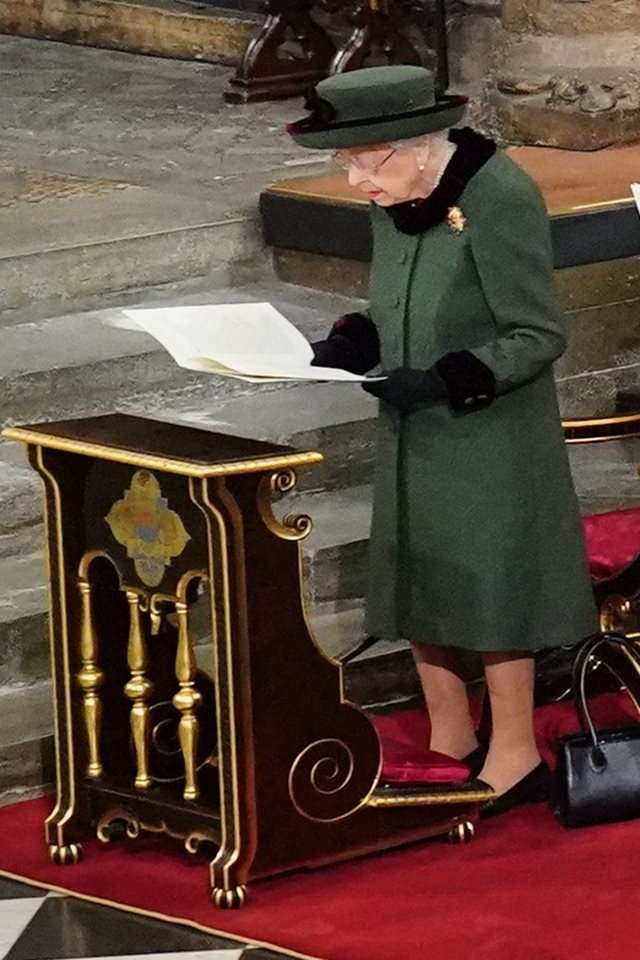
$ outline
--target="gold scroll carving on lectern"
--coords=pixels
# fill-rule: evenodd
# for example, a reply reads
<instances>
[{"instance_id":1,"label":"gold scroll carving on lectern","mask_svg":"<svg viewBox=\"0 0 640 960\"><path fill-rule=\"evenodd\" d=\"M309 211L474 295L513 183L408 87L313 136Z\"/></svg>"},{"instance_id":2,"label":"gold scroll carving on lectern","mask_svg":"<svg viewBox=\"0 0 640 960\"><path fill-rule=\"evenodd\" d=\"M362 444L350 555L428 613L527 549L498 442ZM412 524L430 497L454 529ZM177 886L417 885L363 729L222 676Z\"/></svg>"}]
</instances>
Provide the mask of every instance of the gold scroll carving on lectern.
<instances>
[{"instance_id":1,"label":"gold scroll carving on lectern","mask_svg":"<svg viewBox=\"0 0 640 960\"><path fill-rule=\"evenodd\" d=\"M281 494L288 493L295 487L297 480L295 471L291 469L283 469L264 476L260 482L257 494L257 504L259 513L268 530L276 536L282 539L292 541L300 541L304 539L312 532L313 526L311 518L305 514L295 515L285 515L281 521L274 516L272 509L272 502L275 497Z\"/></svg>"}]
</instances>

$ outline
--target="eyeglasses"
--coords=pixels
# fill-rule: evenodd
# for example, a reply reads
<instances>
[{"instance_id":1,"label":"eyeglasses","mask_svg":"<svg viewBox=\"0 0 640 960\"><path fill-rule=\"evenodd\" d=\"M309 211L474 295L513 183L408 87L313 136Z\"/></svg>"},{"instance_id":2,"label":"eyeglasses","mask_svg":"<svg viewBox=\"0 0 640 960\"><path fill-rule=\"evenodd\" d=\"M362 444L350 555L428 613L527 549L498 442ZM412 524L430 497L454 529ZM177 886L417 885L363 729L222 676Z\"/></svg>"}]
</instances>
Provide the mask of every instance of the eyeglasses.
<instances>
[{"instance_id":1,"label":"eyeglasses","mask_svg":"<svg viewBox=\"0 0 640 960\"><path fill-rule=\"evenodd\" d=\"M342 169L347 171L353 167L368 174L376 175L384 165L396 151L396 148L391 148L387 154L377 164L372 164L362 159L361 154L346 154L338 152L332 154L332 161ZM380 151L370 151L374 153Z\"/></svg>"}]
</instances>

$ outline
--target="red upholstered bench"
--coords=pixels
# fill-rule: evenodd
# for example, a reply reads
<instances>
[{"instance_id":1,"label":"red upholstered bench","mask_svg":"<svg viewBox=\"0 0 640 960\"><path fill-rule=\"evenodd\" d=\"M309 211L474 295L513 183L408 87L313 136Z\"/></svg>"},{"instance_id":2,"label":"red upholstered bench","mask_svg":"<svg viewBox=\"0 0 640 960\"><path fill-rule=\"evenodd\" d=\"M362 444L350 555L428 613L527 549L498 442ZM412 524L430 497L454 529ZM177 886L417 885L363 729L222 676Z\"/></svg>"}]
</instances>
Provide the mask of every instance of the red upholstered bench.
<instances>
[{"instance_id":1,"label":"red upholstered bench","mask_svg":"<svg viewBox=\"0 0 640 960\"><path fill-rule=\"evenodd\" d=\"M640 508L627 508L584 517L583 522L591 577L595 585L617 577L625 571L640 555Z\"/></svg>"},{"instance_id":2,"label":"red upholstered bench","mask_svg":"<svg viewBox=\"0 0 640 960\"><path fill-rule=\"evenodd\" d=\"M381 772L381 781L406 786L422 784L463 783L469 775L469 768L462 762L427 748L421 749L414 744L407 744L381 734L383 753L383 766Z\"/></svg>"}]
</instances>

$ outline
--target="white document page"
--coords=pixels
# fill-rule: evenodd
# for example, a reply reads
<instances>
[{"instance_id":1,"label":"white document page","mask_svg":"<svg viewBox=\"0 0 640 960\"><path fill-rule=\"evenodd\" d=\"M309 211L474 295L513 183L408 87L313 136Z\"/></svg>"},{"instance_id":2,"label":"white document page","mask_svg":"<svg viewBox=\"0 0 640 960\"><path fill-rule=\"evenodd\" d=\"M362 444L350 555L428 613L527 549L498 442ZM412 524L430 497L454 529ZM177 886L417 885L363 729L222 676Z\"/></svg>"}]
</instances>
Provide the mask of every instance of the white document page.
<instances>
[{"instance_id":1,"label":"white document page","mask_svg":"<svg viewBox=\"0 0 640 960\"><path fill-rule=\"evenodd\" d=\"M639 214L640 212L640 183L635 182L631 184L631 189Z\"/></svg>"},{"instance_id":2,"label":"white document page","mask_svg":"<svg viewBox=\"0 0 640 960\"><path fill-rule=\"evenodd\" d=\"M242 303L164 308L138 309L122 312L158 340L180 366L205 372L248 379L361 381L367 378L339 369L311 366L313 351L309 341L270 303Z\"/></svg>"}]
</instances>

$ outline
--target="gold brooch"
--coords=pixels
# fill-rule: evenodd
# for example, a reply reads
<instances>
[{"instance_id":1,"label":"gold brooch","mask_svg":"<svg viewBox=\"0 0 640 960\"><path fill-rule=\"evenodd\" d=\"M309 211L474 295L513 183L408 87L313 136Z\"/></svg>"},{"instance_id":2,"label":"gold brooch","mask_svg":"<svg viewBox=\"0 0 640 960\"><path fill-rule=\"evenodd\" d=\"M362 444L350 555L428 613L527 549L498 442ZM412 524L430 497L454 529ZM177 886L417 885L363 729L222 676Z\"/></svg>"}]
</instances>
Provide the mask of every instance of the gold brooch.
<instances>
[{"instance_id":1,"label":"gold brooch","mask_svg":"<svg viewBox=\"0 0 640 960\"><path fill-rule=\"evenodd\" d=\"M447 219L450 227L455 233L460 233L464 230L467 220L467 219L463 212L459 207L455 206L450 208L449 210Z\"/></svg>"}]
</instances>

